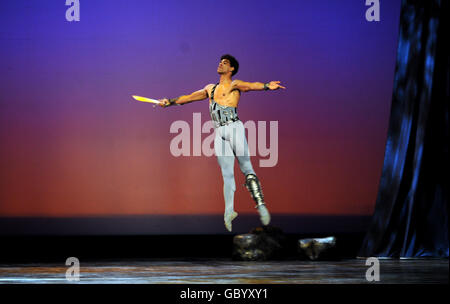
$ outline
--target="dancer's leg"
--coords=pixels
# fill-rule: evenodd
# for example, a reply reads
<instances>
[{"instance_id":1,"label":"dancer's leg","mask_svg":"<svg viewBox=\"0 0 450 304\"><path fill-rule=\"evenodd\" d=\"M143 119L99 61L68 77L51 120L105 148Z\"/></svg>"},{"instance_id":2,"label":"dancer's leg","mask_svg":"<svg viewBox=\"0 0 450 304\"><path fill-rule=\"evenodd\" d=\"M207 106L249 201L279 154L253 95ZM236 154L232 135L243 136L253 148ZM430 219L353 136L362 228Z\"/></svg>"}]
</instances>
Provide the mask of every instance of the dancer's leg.
<instances>
[{"instance_id":1,"label":"dancer's leg","mask_svg":"<svg viewBox=\"0 0 450 304\"><path fill-rule=\"evenodd\" d=\"M225 138L225 134L221 134L226 131L224 127L221 127L215 130L216 133L214 141L214 147L218 162L220 166L222 174L224 184L223 188L223 192L225 203L225 207L224 220L226 228L231 232L232 229L231 221L238 215L234 210L234 195L236 188L234 176L234 155L229 142Z\"/></svg>"},{"instance_id":2,"label":"dancer's leg","mask_svg":"<svg viewBox=\"0 0 450 304\"><path fill-rule=\"evenodd\" d=\"M264 225L268 225L270 222L270 215L267 209L265 204L260 182L255 173L252 166L250 159L250 155L248 146L247 141L245 135L245 129L243 124L240 120L235 123L231 125L234 127L230 131L230 141L231 147L235 154L238 159L241 171L245 175L246 181L245 185L250 192L251 195L257 206L261 221Z\"/></svg>"},{"instance_id":3,"label":"dancer's leg","mask_svg":"<svg viewBox=\"0 0 450 304\"><path fill-rule=\"evenodd\" d=\"M242 122L240 120L229 126L232 126L229 131L230 131L230 141L231 147L237 158L240 168L241 172L246 176L249 174L254 174L256 175L251 162L249 149L246 138L245 133L245 128Z\"/></svg>"}]
</instances>

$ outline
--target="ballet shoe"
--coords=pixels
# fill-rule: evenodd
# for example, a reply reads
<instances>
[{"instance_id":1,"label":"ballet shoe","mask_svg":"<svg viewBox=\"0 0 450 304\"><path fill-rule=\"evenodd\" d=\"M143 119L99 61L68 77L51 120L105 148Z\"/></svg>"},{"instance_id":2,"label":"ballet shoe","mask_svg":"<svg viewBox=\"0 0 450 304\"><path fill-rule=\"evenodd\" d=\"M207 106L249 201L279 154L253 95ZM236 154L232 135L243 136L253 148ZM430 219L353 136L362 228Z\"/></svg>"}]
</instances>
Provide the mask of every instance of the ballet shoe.
<instances>
[{"instance_id":1,"label":"ballet shoe","mask_svg":"<svg viewBox=\"0 0 450 304\"><path fill-rule=\"evenodd\" d=\"M224 218L225 225L226 229L230 232L232 231L232 224L231 222L237 217L238 213L234 211L230 212L232 213L225 213Z\"/></svg>"},{"instance_id":2,"label":"ballet shoe","mask_svg":"<svg viewBox=\"0 0 450 304\"><path fill-rule=\"evenodd\" d=\"M270 222L270 215L268 210L265 205L261 205L257 207L260 217L260 219L263 225L268 225Z\"/></svg>"}]
</instances>

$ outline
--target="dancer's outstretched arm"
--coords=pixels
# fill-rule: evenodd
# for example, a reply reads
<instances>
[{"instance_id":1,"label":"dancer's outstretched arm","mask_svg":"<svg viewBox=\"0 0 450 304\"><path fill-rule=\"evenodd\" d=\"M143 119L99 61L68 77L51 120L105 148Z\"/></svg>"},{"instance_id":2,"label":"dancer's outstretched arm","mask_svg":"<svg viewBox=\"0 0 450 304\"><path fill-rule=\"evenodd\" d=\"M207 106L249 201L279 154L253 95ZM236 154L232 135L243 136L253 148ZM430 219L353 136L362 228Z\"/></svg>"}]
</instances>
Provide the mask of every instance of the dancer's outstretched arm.
<instances>
[{"instance_id":1,"label":"dancer's outstretched arm","mask_svg":"<svg viewBox=\"0 0 450 304\"><path fill-rule=\"evenodd\" d=\"M264 90L276 90L280 88L285 89L286 89L284 86L280 85L280 81L271 81L266 83L258 82L247 82L239 80L233 80L232 83L233 89L238 89L243 92L251 91Z\"/></svg>"},{"instance_id":2,"label":"dancer's outstretched arm","mask_svg":"<svg viewBox=\"0 0 450 304\"><path fill-rule=\"evenodd\" d=\"M158 99L162 103L158 104L162 107L166 107L174 105L181 105L183 104L206 99L208 96L208 90L207 92L208 87L212 85L213 84L208 84L202 89L196 91L188 95L183 95L176 98L172 98L168 99L169 98Z\"/></svg>"}]
</instances>

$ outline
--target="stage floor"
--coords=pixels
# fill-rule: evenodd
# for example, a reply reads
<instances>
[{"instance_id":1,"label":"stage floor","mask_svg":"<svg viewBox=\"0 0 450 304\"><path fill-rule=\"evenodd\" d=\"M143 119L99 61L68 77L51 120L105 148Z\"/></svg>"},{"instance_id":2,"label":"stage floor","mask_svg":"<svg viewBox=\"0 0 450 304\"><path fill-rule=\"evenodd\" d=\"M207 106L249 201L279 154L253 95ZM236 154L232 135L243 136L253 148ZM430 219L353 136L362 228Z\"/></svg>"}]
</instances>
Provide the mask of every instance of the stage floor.
<instances>
[{"instance_id":1,"label":"stage floor","mask_svg":"<svg viewBox=\"0 0 450 304\"><path fill-rule=\"evenodd\" d=\"M365 259L356 259L336 261L325 261L315 262L294 260L258 262L241 262L228 259L193 259L179 260L152 259L146 260L98 261L80 261L80 281L67 281L65 275L69 266L65 266L65 261L58 263L34 264L0 264L0 284L74 284L173 284L207 284L211 283L226 284L350 284L369 283L366 279L366 272L369 267L365 265ZM437 283L448 284L448 278L449 264L448 259L414 259L402 260L380 259L380 284L410 284Z\"/></svg>"}]
</instances>

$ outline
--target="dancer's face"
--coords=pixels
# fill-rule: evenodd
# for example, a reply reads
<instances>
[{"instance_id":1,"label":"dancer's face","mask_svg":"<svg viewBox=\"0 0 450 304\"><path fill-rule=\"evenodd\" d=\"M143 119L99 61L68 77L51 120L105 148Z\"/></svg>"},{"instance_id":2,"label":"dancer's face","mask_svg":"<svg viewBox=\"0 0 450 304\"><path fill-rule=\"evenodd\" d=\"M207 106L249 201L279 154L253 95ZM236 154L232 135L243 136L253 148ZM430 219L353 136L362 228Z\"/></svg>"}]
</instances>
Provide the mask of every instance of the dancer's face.
<instances>
[{"instance_id":1,"label":"dancer's face","mask_svg":"<svg viewBox=\"0 0 450 304\"><path fill-rule=\"evenodd\" d=\"M221 74L232 73L232 72L234 69L234 67L231 67L230 62L228 59L222 59L219 63L219 65L217 69L218 74Z\"/></svg>"}]
</instances>

